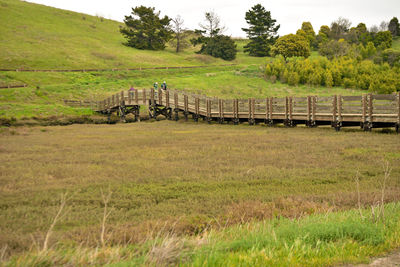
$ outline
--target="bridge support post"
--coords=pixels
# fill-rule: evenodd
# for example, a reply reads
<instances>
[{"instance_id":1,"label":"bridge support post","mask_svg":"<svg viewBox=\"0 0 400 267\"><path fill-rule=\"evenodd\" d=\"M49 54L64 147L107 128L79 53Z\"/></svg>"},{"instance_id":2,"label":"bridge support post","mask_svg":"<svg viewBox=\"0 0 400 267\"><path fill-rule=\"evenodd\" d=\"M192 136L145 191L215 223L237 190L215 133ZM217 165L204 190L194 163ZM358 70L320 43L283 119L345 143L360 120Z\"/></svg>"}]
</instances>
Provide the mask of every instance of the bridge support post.
<instances>
[{"instance_id":1,"label":"bridge support post","mask_svg":"<svg viewBox=\"0 0 400 267\"><path fill-rule=\"evenodd\" d=\"M342 123L339 121L334 121L336 122L332 122L331 126L335 128L335 131L338 131L336 132L340 131L341 127L342 127Z\"/></svg>"},{"instance_id":2,"label":"bridge support post","mask_svg":"<svg viewBox=\"0 0 400 267\"><path fill-rule=\"evenodd\" d=\"M174 120L177 121L179 120L179 110L180 109L176 108L174 110Z\"/></svg>"},{"instance_id":3,"label":"bridge support post","mask_svg":"<svg viewBox=\"0 0 400 267\"><path fill-rule=\"evenodd\" d=\"M366 131L370 132L371 131L373 127L373 123L371 122L364 122L362 125L363 130Z\"/></svg>"},{"instance_id":4,"label":"bridge support post","mask_svg":"<svg viewBox=\"0 0 400 267\"><path fill-rule=\"evenodd\" d=\"M107 123L110 124L111 124L111 110L107 110L106 112L107 116Z\"/></svg>"}]
</instances>

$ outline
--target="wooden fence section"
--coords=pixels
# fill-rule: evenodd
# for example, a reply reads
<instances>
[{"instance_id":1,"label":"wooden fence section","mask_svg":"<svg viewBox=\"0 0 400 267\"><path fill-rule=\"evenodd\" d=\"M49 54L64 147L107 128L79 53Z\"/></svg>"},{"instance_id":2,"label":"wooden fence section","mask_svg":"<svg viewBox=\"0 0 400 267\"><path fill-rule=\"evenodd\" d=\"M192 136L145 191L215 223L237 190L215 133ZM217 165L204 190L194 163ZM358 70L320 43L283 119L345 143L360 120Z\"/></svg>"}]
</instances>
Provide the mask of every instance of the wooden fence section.
<instances>
[{"instance_id":1,"label":"wooden fence section","mask_svg":"<svg viewBox=\"0 0 400 267\"><path fill-rule=\"evenodd\" d=\"M365 131L369 131L373 128L386 127L395 127L398 133L400 122L400 93L381 95L365 94L361 96L345 96L337 95L326 97L315 96L299 97L290 96L281 98L273 97L267 97L263 99L220 99L179 91L170 90L166 91L150 89L123 91L97 103L97 111L109 115L115 111L123 120L128 113L134 114L135 118L139 118L139 107L143 105L148 106L150 117L155 118L159 115L163 115L170 119L178 119L181 112L186 120L190 114L196 122L200 117L209 122L214 121L221 123L232 121L235 125L243 121L252 124L263 122L269 125L280 123L290 127L302 124L312 127L320 125L330 125L339 131L341 127L352 126L361 126Z\"/></svg>"},{"instance_id":2,"label":"wooden fence section","mask_svg":"<svg viewBox=\"0 0 400 267\"><path fill-rule=\"evenodd\" d=\"M96 69L92 68L82 69L22 69L24 68L18 69L11 69L1 68L0 71L9 72L95 72L118 71L138 71L147 70L159 70L166 69L164 70L173 69L186 69L203 68L218 67L231 66L235 66L238 64L219 64L221 65L217 65L187 66L172 66L150 67L145 67L127 68L123 68L101 69Z\"/></svg>"}]
</instances>

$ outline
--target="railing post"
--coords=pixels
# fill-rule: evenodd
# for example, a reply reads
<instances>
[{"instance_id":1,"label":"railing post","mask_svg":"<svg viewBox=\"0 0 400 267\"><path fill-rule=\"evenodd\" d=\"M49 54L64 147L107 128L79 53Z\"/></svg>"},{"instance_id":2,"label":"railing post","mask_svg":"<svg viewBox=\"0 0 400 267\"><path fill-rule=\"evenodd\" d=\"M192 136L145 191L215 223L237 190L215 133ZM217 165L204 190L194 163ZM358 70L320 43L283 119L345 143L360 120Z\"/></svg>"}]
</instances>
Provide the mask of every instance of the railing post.
<instances>
[{"instance_id":1,"label":"railing post","mask_svg":"<svg viewBox=\"0 0 400 267\"><path fill-rule=\"evenodd\" d=\"M367 107L366 96L364 93L362 96L362 119L361 124L362 122L362 127L364 127L364 125L366 122L366 111Z\"/></svg>"},{"instance_id":2,"label":"railing post","mask_svg":"<svg viewBox=\"0 0 400 267\"><path fill-rule=\"evenodd\" d=\"M311 98L312 102L311 108L312 112L311 113L312 115L311 120L310 127L315 127L316 125L316 96L312 96Z\"/></svg>"},{"instance_id":3,"label":"railing post","mask_svg":"<svg viewBox=\"0 0 400 267\"><path fill-rule=\"evenodd\" d=\"M400 92L398 92L397 95L397 99L398 111L398 115L396 127L396 132L399 133L400 127Z\"/></svg>"},{"instance_id":4,"label":"railing post","mask_svg":"<svg viewBox=\"0 0 400 267\"><path fill-rule=\"evenodd\" d=\"M188 97L185 93L184 95L184 115L186 122L188 119Z\"/></svg>"},{"instance_id":5,"label":"railing post","mask_svg":"<svg viewBox=\"0 0 400 267\"><path fill-rule=\"evenodd\" d=\"M162 91L159 87L158 89L158 104L161 105L162 105Z\"/></svg>"},{"instance_id":6,"label":"railing post","mask_svg":"<svg viewBox=\"0 0 400 267\"><path fill-rule=\"evenodd\" d=\"M293 97L290 96L289 99L289 117L288 115L289 122L289 126L293 127L294 125L292 116L293 110Z\"/></svg>"},{"instance_id":7,"label":"railing post","mask_svg":"<svg viewBox=\"0 0 400 267\"><path fill-rule=\"evenodd\" d=\"M147 105L146 93L146 89L143 89L142 91L143 97L142 102L143 100L143 105Z\"/></svg>"},{"instance_id":8,"label":"railing post","mask_svg":"<svg viewBox=\"0 0 400 267\"><path fill-rule=\"evenodd\" d=\"M288 105L289 105L288 97L286 95L285 100L285 115L284 124L285 126L289 126L289 109Z\"/></svg>"},{"instance_id":9,"label":"railing post","mask_svg":"<svg viewBox=\"0 0 400 267\"><path fill-rule=\"evenodd\" d=\"M132 105L133 93L133 91L129 90L128 93L128 104L131 105Z\"/></svg>"},{"instance_id":10,"label":"railing post","mask_svg":"<svg viewBox=\"0 0 400 267\"><path fill-rule=\"evenodd\" d=\"M178 100L178 96L177 92L174 92L174 115L175 121L178 121L179 117L179 113Z\"/></svg>"},{"instance_id":11,"label":"railing post","mask_svg":"<svg viewBox=\"0 0 400 267\"><path fill-rule=\"evenodd\" d=\"M168 89L165 93L166 97L166 103L165 105L168 109L170 107L169 98L169 92Z\"/></svg>"},{"instance_id":12,"label":"railing post","mask_svg":"<svg viewBox=\"0 0 400 267\"><path fill-rule=\"evenodd\" d=\"M337 128L337 95L334 95L332 99L332 119L331 126L336 128Z\"/></svg>"},{"instance_id":13,"label":"railing post","mask_svg":"<svg viewBox=\"0 0 400 267\"><path fill-rule=\"evenodd\" d=\"M371 125L370 125L372 128L373 118L373 95L370 93L368 96L368 112L369 110L368 118L369 116L368 120Z\"/></svg>"}]
</instances>

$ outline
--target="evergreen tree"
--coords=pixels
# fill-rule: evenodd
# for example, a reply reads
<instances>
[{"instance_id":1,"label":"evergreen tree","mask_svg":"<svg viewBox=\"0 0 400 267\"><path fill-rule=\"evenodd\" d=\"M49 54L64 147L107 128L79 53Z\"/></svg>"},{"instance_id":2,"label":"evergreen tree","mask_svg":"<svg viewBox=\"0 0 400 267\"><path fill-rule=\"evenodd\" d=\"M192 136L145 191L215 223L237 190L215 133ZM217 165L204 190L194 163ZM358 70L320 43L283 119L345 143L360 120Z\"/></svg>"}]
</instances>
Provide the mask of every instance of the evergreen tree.
<instances>
[{"instance_id":1,"label":"evergreen tree","mask_svg":"<svg viewBox=\"0 0 400 267\"><path fill-rule=\"evenodd\" d=\"M269 55L270 49L275 42L278 37L277 32L281 25L276 25L276 20L272 19L270 11L268 11L260 4L256 4L258 5L253 6L250 10L246 12L245 17L246 22L250 25L249 28L241 28L247 35L250 41L244 48L244 52L248 52L252 56L256 56L260 57Z\"/></svg>"},{"instance_id":2,"label":"evergreen tree","mask_svg":"<svg viewBox=\"0 0 400 267\"><path fill-rule=\"evenodd\" d=\"M172 31L170 28L170 23L171 19L167 16L160 18L160 12L155 13L155 8L140 6L138 7L132 8L132 15L126 16L124 22L126 26L120 29L121 32L127 40L126 45L139 49L158 50L163 50L165 47L165 43L171 39Z\"/></svg>"},{"instance_id":3,"label":"evergreen tree","mask_svg":"<svg viewBox=\"0 0 400 267\"><path fill-rule=\"evenodd\" d=\"M396 36L400 36L400 27L399 22L397 18L398 17L393 17L390 21L388 27L388 29L391 33L393 37Z\"/></svg>"},{"instance_id":4,"label":"evergreen tree","mask_svg":"<svg viewBox=\"0 0 400 267\"><path fill-rule=\"evenodd\" d=\"M317 46L315 32L311 23L309 22L303 22L302 25L301 30L304 31L306 39L309 41L311 47L316 48Z\"/></svg>"}]
</instances>

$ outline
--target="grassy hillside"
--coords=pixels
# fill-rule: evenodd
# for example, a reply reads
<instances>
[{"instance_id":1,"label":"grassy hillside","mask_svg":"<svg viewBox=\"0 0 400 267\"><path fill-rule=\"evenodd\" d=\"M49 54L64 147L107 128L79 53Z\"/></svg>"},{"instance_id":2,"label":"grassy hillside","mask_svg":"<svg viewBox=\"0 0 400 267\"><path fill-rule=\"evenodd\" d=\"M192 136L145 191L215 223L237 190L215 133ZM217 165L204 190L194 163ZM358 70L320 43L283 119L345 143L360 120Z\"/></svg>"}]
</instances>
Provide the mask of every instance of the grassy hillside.
<instances>
[{"instance_id":1,"label":"grassy hillside","mask_svg":"<svg viewBox=\"0 0 400 267\"><path fill-rule=\"evenodd\" d=\"M114 68L165 66L179 66L200 65L209 66L205 69L163 70L106 72L76 73L46 73L0 72L0 86L27 84L27 88L0 89L0 117L25 117L59 115L74 115L91 114L90 110L67 107L63 105L63 99L100 99L110 94L133 86L137 88L150 88L155 81L161 82L165 79L171 88L179 89L221 97L234 98L297 95L329 95L334 94L351 95L364 93L363 91L340 88L330 88L303 86L289 86L278 82L273 84L265 80L262 69L268 58L251 57L242 52L247 40L236 40L238 50L237 59L229 62L203 55L195 55L196 48L191 48L177 55L171 47L163 51L143 51L123 46L124 39L118 30L121 23L92 16L14 0L0 0L0 68L55 69ZM211 65L225 64L231 63L238 64L233 67L211 67Z\"/></svg>"},{"instance_id":2,"label":"grassy hillside","mask_svg":"<svg viewBox=\"0 0 400 267\"><path fill-rule=\"evenodd\" d=\"M135 67L200 65L212 63L222 63L223 61L210 57L193 54L193 48L184 53L177 54L171 49L164 51L142 51L124 46L124 39L119 32L119 27L124 24L118 22L88 15L15 0L0 0L0 68L52 69L117 68Z\"/></svg>"}]
</instances>

